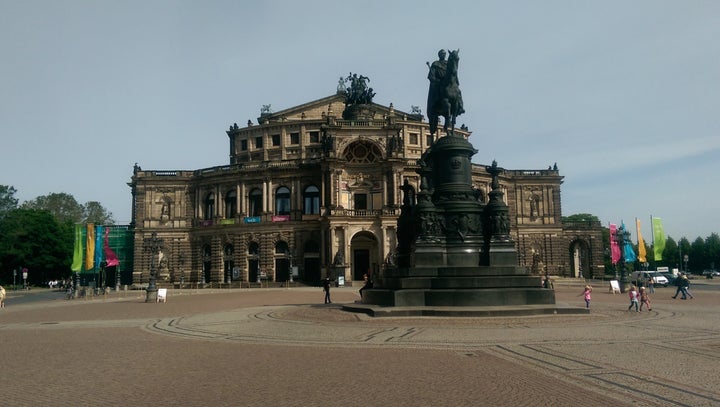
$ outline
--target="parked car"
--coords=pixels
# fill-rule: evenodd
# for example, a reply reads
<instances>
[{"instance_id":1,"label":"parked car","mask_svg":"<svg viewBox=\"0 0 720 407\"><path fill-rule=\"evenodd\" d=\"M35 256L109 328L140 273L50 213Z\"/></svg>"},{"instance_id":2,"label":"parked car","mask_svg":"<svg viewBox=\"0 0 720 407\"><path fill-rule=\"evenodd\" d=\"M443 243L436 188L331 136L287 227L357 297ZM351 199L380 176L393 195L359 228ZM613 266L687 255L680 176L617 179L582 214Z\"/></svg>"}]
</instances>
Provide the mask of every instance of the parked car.
<instances>
[{"instance_id":1,"label":"parked car","mask_svg":"<svg viewBox=\"0 0 720 407\"><path fill-rule=\"evenodd\" d=\"M676 280L677 276L671 272L660 272L658 273L667 278L669 285L674 285Z\"/></svg>"},{"instance_id":2,"label":"parked car","mask_svg":"<svg viewBox=\"0 0 720 407\"><path fill-rule=\"evenodd\" d=\"M640 280L638 284L644 285L648 279L652 278L654 286L661 286L666 287L670 284L668 278L661 274L655 271L636 271L631 274L631 280L635 281Z\"/></svg>"},{"instance_id":3,"label":"parked car","mask_svg":"<svg viewBox=\"0 0 720 407\"><path fill-rule=\"evenodd\" d=\"M706 277L707 278L711 278L715 277L720 276L720 272L719 272L716 270L708 269L703 271L702 275Z\"/></svg>"}]
</instances>

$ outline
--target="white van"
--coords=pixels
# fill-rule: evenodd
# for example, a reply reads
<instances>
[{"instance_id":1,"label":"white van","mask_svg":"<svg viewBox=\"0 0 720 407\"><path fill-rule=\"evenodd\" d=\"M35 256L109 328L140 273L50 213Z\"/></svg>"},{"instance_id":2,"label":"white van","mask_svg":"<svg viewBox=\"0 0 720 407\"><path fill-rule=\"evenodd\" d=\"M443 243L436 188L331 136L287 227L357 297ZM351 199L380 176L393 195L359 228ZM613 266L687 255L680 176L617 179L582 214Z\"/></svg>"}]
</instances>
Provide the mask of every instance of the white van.
<instances>
[{"instance_id":1,"label":"white van","mask_svg":"<svg viewBox=\"0 0 720 407\"><path fill-rule=\"evenodd\" d=\"M643 286L645 283L651 277L655 286L659 286L668 287L669 283L668 279L664 276L656 271L636 271L631 274L631 280L635 281L640 279Z\"/></svg>"}]
</instances>

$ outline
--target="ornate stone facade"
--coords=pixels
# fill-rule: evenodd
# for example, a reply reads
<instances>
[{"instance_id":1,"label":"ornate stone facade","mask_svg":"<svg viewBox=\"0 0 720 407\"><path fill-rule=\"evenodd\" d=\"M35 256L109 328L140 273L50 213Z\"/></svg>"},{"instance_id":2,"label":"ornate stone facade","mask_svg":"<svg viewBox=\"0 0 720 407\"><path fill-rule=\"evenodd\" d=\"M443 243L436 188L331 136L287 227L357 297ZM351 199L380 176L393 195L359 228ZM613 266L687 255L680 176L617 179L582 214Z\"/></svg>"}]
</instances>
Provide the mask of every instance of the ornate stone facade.
<instances>
[{"instance_id":1,"label":"ornate stone facade","mask_svg":"<svg viewBox=\"0 0 720 407\"><path fill-rule=\"evenodd\" d=\"M344 278L346 282L361 280L368 270L377 271L392 259L397 246L397 223L405 187L419 192L421 180L418 171L422 153L444 133L431 136L428 124L418 112L407 113L374 103L364 105L364 115L344 120L345 94L340 91L334 95L275 113L265 108L255 124L250 121L243 128L234 123L226 132L229 139L230 164L197 170L144 170L136 165L131 181L135 243L133 283L148 282L151 259L143 252L142 241L154 231L164 240L163 257L165 262L158 271L158 283L230 283L251 285L263 280L282 282L292 279L314 284L327 275ZM532 272L591 277L602 273L601 225L562 225L560 186L563 178L555 166L546 170L506 170L498 177L504 199L509 207L510 234L517 247L520 265L528 267ZM485 165L472 164L472 179L477 199L487 203L491 180ZM463 127L454 131L467 139L470 131Z\"/></svg>"}]
</instances>

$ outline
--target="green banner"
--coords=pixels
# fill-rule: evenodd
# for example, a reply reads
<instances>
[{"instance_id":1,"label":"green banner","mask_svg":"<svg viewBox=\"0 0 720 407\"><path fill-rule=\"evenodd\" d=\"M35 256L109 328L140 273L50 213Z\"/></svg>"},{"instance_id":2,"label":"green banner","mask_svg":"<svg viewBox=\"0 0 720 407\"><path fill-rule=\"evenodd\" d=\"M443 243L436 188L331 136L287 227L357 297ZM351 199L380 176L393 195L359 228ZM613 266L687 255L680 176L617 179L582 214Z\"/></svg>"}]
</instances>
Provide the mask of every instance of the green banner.
<instances>
[{"instance_id":1,"label":"green banner","mask_svg":"<svg viewBox=\"0 0 720 407\"><path fill-rule=\"evenodd\" d=\"M654 260L658 261L662 260L662 254L664 250L665 246L665 237L662 224L661 218L651 217L653 233L654 243Z\"/></svg>"},{"instance_id":2,"label":"green banner","mask_svg":"<svg viewBox=\"0 0 720 407\"><path fill-rule=\"evenodd\" d=\"M73 261L70 269L74 272L82 272L83 258L84 251L83 248L83 235L82 233L83 229L83 225L79 224L75 224L75 236L73 257Z\"/></svg>"}]
</instances>

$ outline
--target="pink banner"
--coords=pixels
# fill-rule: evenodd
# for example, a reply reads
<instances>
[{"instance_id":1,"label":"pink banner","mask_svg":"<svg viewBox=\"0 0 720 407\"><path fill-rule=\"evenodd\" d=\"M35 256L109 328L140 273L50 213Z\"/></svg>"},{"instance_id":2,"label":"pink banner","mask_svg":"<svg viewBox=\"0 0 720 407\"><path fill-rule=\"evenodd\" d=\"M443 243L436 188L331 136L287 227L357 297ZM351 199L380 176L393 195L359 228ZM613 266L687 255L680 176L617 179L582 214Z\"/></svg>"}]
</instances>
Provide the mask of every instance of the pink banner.
<instances>
[{"instance_id":1,"label":"pink banner","mask_svg":"<svg viewBox=\"0 0 720 407\"><path fill-rule=\"evenodd\" d=\"M110 248L109 243L109 238L110 228L106 227L105 230L104 245L105 259L108 267L117 266L119 265L119 260L116 255L114 251Z\"/></svg>"},{"instance_id":2,"label":"pink banner","mask_svg":"<svg viewBox=\"0 0 720 407\"><path fill-rule=\"evenodd\" d=\"M610 224L610 238L611 256L611 260L612 264L616 264L619 260L621 256L620 248L617 241L617 224Z\"/></svg>"}]
</instances>

